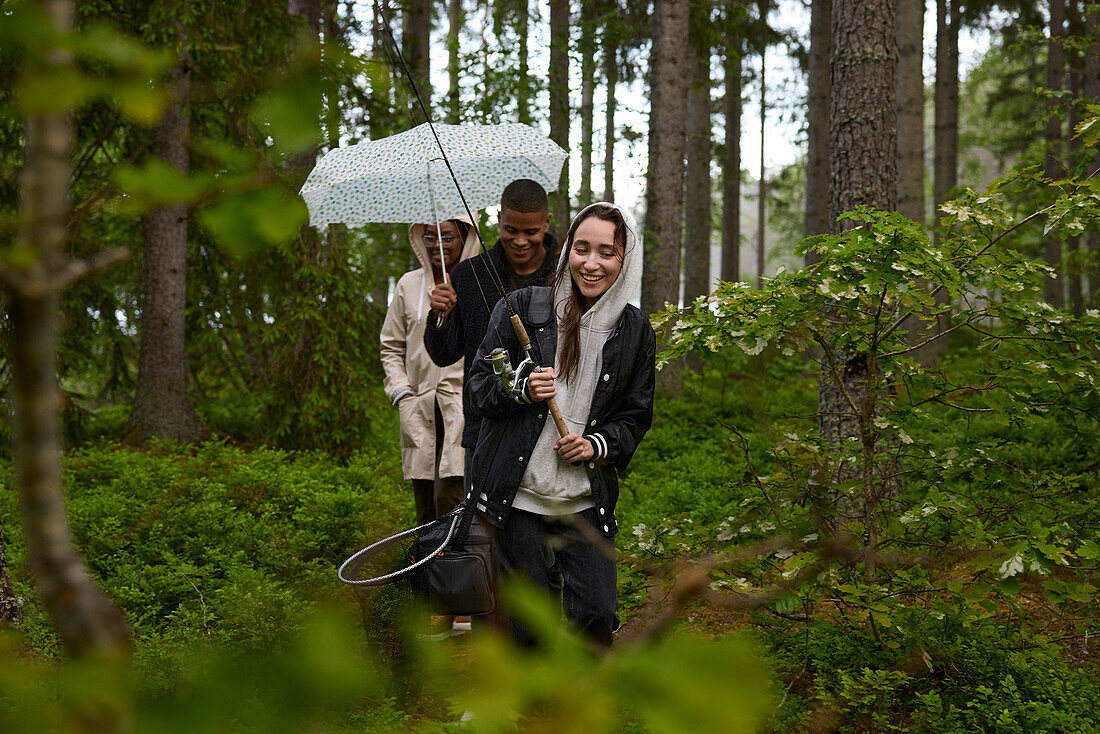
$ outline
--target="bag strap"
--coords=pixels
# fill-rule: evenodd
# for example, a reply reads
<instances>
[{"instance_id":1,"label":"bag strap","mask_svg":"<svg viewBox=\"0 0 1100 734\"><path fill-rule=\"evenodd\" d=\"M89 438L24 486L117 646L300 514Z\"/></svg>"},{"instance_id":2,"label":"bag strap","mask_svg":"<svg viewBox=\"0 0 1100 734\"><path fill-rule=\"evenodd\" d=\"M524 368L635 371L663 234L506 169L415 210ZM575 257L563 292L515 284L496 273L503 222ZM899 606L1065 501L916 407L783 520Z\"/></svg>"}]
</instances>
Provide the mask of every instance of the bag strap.
<instances>
[{"instance_id":1,"label":"bag strap","mask_svg":"<svg viewBox=\"0 0 1100 734\"><path fill-rule=\"evenodd\" d=\"M449 513L435 520L388 537L360 550L343 562L338 571L338 577L343 583L358 586L369 586L385 584L407 575L435 559L437 553L444 550L455 534L463 515L464 505L460 505ZM354 579L355 575L366 561L402 540L450 517L450 526L445 538L437 548L420 560L402 569L377 577L362 580Z\"/></svg>"},{"instance_id":2,"label":"bag strap","mask_svg":"<svg viewBox=\"0 0 1100 734\"><path fill-rule=\"evenodd\" d=\"M477 512L476 508L468 508L470 512L462 512L467 509L465 501L456 508L461 514L461 520L454 534L453 550L458 551L463 550L465 545L472 522Z\"/></svg>"}]
</instances>

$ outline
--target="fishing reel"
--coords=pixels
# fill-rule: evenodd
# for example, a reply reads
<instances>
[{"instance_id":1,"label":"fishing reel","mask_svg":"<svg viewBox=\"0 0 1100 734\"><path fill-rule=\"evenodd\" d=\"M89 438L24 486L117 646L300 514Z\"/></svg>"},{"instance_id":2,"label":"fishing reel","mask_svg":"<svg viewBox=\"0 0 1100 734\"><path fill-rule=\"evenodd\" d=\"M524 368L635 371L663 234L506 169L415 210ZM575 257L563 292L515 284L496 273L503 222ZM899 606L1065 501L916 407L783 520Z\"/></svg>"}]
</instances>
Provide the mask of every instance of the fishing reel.
<instances>
[{"instance_id":1,"label":"fishing reel","mask_svg":"<svg viewBox=\"0 0 1100 734\"><path fill-rule=\"evenodd\" d=\"M532 402L526 392L527 382L531 373L540 369L533 360L529 348L524 349L525 357L514 369L511 364L508 352L502 348L498 348L485 358L491 362L495 374L500 377L504 389L516 402L526 404Z\"/></svg>"}]
</instances>

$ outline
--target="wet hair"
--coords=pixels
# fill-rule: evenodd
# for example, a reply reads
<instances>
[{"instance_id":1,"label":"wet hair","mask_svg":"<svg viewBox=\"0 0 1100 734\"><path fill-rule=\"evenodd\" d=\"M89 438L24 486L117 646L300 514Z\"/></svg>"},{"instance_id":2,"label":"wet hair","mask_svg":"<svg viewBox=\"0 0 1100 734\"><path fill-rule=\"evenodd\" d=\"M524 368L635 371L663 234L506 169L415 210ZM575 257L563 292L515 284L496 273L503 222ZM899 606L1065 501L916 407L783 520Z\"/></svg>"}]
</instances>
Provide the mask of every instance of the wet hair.
<instances>
[{"instance_id":1,"label":"wet hair","mask_svg":"<svg viewBox=\"0 0 1100 734\"><path fill-rule=\"evenodd\" d=\"M547 194L544 188L538 182L528 179L517 179L509 184L502 193L500 203L501 208L523 213L541 212L550 210Z\"/></svg>"},{"instance_id":2,"label":"wet hair","mask_svg":"<svg viewBox=\"0 0 1100 734\"><path fill-rule=\"evenodd\" d=\"M559 283L568 280L570 284L569 295L565 302L564 311L558 325L558 335L561 358L556 371L557 376L568 381L575 375L580 352L579 325L580 318L589 307L580 291L571 281L572 277L569 266L569 255L561 257L553 278L552 289L556 290ZM619 250L620 259L625 259L628 230L628 225L620 210L612 206L601 204L591 206L573 221L565 238L569 251L573 247L575 233L581 223L589 218L593 217L613 223L615 227L614 241Z\"/></svg>"}]
</instances>

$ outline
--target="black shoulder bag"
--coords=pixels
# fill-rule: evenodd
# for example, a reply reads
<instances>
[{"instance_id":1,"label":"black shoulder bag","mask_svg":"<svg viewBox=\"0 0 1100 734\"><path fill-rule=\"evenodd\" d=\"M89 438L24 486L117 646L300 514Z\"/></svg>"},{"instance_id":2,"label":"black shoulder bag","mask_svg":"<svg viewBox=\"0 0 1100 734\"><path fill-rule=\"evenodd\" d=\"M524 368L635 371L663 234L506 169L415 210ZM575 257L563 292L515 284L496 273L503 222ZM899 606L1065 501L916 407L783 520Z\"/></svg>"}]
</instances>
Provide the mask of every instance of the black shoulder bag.
<instances>
[{"instance_id":1,"label":"black shoulder bag","mask_svg":"<svg viewBox=\"0 0 1100 734\"><path fill-rule=\"evenodd\" d=\"M495 609L496 553L494 538L495 530L475 511L461 504L449 513L433 521L383 539L355 553L342 564L338 572L339 579L346 584L358 586L381 585L407 577L416 597L426 603L435 613L449 615L480 615L492 613ZM407 554L408 565L390 573L367 579L357 579L358 572L369 559L392 546L415 535Z\"/></svg>"}]
</instances>

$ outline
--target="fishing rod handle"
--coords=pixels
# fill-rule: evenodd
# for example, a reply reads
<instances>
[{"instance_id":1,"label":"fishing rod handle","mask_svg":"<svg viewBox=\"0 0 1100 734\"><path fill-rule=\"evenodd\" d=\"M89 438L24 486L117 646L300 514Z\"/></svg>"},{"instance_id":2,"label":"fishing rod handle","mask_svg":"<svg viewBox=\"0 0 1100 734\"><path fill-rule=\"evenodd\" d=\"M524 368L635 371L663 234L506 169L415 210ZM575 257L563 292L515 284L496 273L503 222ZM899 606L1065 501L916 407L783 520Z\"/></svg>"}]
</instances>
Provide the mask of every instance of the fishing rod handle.
<instances>
[{"instance_id":1,"label":"fishing rod handle","mask_svg":"<svg viewBox=\"0 0 1100 734\"><path fill-rule=\"evenodd\" d=\"M560 437L563 437L570 432L563 415L554 398L550 398L545 401L554 421ZM513 328L522 348L527 349L530 345L530 339L522 322L518 314L513 314L510 318ZM541 371L541 366L536 368Z\"/></svg>"}]
</instances>

